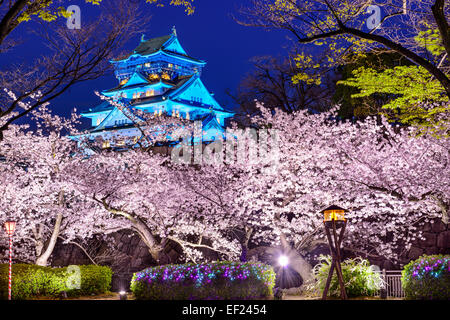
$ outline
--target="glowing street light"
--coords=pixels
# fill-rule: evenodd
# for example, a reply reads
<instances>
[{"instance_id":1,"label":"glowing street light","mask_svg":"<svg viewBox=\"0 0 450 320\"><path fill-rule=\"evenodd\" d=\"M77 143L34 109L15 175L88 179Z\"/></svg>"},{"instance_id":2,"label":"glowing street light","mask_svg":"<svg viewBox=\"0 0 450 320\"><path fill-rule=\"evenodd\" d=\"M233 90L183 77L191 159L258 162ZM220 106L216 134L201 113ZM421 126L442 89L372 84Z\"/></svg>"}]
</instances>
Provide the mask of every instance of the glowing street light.
<instances>
[{"instance_id":1,"label":"glowing street light","mask_svg":"<svg viewBox=\"0 0 450 320\"><path fill-rule=\"evenodd\" d=\"M289 263L289 259L286 255L282 255L278 258L278 262L281 267L286 267Z\"/></svg>"},{"instance_id":2,"label":"glowing street light","mask_svg":"<svg viewBox=\"0 0 450 320\"><path fill-rule=\"evenodd\" d=\"M9 240L9 269L8 288L8 300L11 300L11 290L12 270L12 236L15 232L16 222L12 221L6 221L4 225L6 233L8 234Z\"/></svg>"},{"instance_id":3,"label":"glowing street light","mask_svg":"<svg viewBox=\"0 0 450 320\"><path fill-rule=\"evenodd\" d=\"M321 299L326 300L334 269L336 269L337 276L340 288L341 298L345 300L347 296L345 289L342 272L340 261L341 257L340 247L342 242L347 222L345 218L345 214L348 210L335 205L333 205L321 211L324 217L324 225L326 234L329 244L330 252L332 257L332 261L329 272L326 284ZM339 235L337 233L337 229L341 229Z\"/></svg>"}]
</instances>

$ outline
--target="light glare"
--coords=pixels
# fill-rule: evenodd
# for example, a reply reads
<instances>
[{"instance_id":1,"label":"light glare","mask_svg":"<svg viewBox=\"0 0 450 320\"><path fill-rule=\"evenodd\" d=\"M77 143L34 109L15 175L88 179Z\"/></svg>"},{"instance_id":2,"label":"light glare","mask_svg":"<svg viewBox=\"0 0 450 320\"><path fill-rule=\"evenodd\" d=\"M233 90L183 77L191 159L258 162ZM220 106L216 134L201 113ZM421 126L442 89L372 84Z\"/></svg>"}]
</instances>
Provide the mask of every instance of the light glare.
<instances>
[{"instance_id":1,"label":"light glare","mask_svg":"<svg viewBox=\"0 0 450 320\"><path fill-rule=\"evenodd\" d=\"M280 266L285 267L289 264L289 260L287 256L283 255L281 255L278 260Z\"/></svg>"}]
</instances>

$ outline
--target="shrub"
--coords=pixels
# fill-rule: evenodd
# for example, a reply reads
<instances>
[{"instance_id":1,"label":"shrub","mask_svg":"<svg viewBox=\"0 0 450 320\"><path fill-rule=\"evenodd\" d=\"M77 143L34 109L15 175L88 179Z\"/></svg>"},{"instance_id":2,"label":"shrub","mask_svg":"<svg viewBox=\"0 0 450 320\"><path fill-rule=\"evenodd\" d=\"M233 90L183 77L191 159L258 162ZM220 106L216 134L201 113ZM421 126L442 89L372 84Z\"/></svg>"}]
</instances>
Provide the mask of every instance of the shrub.
<instances>
[{"instance_id":1,"label":"shrub","mask_svg":"<svg viewBox=\"0 0 450 320\"><path fill-rule=\"evenodd\" d=\"M131 289L137 299L166 300L181 300L186 299L197 300L220 299L245 299L260 298L272 296L272 290L275 284L275 274L271 266L260 263L256 263L248 262L244 263L238 262L215 262L213 263L173 265L166 265L149 268L134 274L131 283Z\"/></svg>"},{"instance_id":2,"label":"shrub","mask_svg":"<svg viewBox=\"0 0 450 320\"><path fill-rule=\"evenodd\" d=\"M412 261L405 266L402 272L402 285L406 299L423 299L450 300L450 255L432 255L428 256L424 255L413 261Z\"/></svg>"},{"instance_id":3,"label":"shrub","mask_svg":"<svg viewBox=\"0 0 450 320\"><path fill-rule=\"evenodd\" d=\"M74 297L78 296L103 293L109 290L111 284L112 272L109 267L90 265L79 265L81 276L80 289L69 289L72 272L67 267L61 268L55 268L24 264L14 264L12 268L12 299L17 300L29 299L36 296L40 296L57 297L64 291L70 296ZM8 299L8 264L0 264L0 299Z\"/></svg>"},{"instance_id":4,"label":"shrub","mask_svg":"<svg viewBox=\"0 0 450 320\"><path fill-rule=\"evenodd\" d=\"M341 266L346 293L348 297L371 296L375 294L382 286L383 282L380 274L371 267L369 261L359 257L354 259L347 259L342 262ZM331 265L331 257L322 255L318 258L322 261L314 267L313 271L316 282L309 288L320 293L324 290ZM336 272L336 270L334 270L329 289L328 295L335 297L340 297L340 288Z\"/></svg>"}]
</instances>

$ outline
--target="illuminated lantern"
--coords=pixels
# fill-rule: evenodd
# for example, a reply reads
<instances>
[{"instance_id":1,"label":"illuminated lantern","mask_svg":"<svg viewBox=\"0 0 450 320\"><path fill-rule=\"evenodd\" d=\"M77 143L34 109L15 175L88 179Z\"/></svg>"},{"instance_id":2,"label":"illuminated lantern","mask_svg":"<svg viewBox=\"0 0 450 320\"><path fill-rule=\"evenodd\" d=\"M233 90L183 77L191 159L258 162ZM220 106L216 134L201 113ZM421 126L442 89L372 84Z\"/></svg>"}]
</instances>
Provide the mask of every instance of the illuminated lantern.
<instances>
[{"instance_id":1,"label":"illuminated lantern","mask_svg":"<svg viewBox=\"0 0 450 320\"><path fill-rule=\"evenodd\" d=\"M16 222L12 221L8 221L7 223L6 221L4 225L6 233L10 236L12 236L14 234L16 225Z\"/></svg>"},{"instance_id":2,"label":"illuminated lantern","mask_svg":"<svg viewBox=\"0 0 450 320\"><path fill-rule=\"evenodd\" d=\"M326 223L332 222L333 220L337 222L342 222L346 221L345 216L345 212L349 211L345 209L335 205L333 205L321 211L323 213L324 219L323 221Z\"/></svg>"},{"instance_id":3,"label":"illuminated lantern","mask_svg":"<svg viewBox=\"0 0 450 320\"><path fill-rule=\"evenodd\" d=\"M334 271L336 271L340 288L341 298L345 300L347 297L344 284L341 266L340 262L341 258L341 254L340 249L344 234L347 222L345 218L345 212L349 211L333 204L320 212L323 214L325 231L327 237L332 258L331 264L326 284L321 299L326 300L331 281ZM339 235L337 232L338 228L340 230Z\"/></svg>"}]
</instances>

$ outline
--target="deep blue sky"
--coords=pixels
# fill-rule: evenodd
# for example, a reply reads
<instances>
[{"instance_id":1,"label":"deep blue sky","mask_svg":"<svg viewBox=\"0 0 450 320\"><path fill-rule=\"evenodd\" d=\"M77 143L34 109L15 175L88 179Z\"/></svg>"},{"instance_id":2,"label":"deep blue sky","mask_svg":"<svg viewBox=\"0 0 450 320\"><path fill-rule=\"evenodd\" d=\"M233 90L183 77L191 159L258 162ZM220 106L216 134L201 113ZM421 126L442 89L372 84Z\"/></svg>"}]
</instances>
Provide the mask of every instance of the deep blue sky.
<instances>
[{"instance_id":1,"label":"deep blue sky","mask_svg":"<svg viewBox=\"0 0 450 320\"><path fill-rule=\"evenodd\" d=\"M251 70L250 58L254 56L269 55L274 55L278 56L286 54L289 43L284 32L278 31L267 31L259 28L245 27L238 24L232 19L231 14L238 14L238 10L243 6L250 5L249 1L227 0L223 1L213 0L195 0L196 12L190 16L185 15L183 8L170 6L160 8L150 5L143 5L147 13L152 16L148 28L145 33L147 39L164 35L171 33L172 26L176 26L178 37L182 45L189 55L207 61L202 77L203 81L209 90L215 93L215 97L225 108L232 109L233 105L231 100L225 93L226 88L235 91L244 75ZM61 114L68 114L75 106L79 111L94 106L100 102L94 91L99 91L113 87L118 84L112 73L97 80L93 80L73 87L60 97L52 102L52 109ZM22 26L12 36L21 37L25 42L6 55L2 55L1 68L6 64L32 59L37 57L45 51L40 39L24 31L29 30L33 25L29 22L28 26ZM83 19L93 19L99 12L99 8L81 5L85 1L74 0L72 4L80 4L83 27ZM128 42L124 49L131 52L138 44L140 36Z\"/></svg>"}]
</instances>

